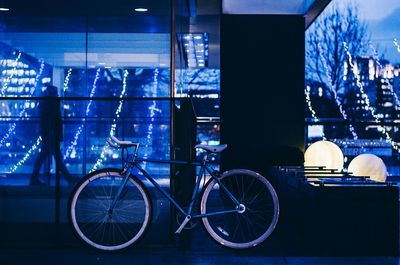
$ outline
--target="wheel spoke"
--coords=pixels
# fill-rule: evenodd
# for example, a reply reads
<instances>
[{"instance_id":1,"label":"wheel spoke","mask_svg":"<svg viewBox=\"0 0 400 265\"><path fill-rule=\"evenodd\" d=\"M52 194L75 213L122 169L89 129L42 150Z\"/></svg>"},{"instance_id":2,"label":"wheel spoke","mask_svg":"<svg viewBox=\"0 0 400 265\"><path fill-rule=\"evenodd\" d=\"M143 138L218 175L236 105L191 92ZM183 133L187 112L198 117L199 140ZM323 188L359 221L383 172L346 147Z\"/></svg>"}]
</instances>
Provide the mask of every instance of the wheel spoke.
<instances>
[{"instance_id":1,"label":"wheel spoke","mask_svg":"<svg viewBox=\"0 0 400 265\"><path fill-rule=\"evenodd\" d=\"M69 207L71 213L71 217L75 228L83 241L93 247L104 250L117 250L132 244L143 235L150 222L151 207L149 198L146 194L142 185L130 178L114 208L109 212L110 206L123 180L118 171L100 171L86 177L91 181L82 182L83 187L77 189L80 193L74 195L75 201Z\"/></svg>"},{"instance_id":2,"label":"wheel spoke","mask_svg":"<svg viewBox=\"0 0 400 265\"><path fill-rule=\"evenodd\" d=\"M252 223L253 224L249 218L245 214L243 215L242 213L241 217L242 216L246 224L247 230L248 230L248 234L251 236L250 239L247 239L245 240L252 241L258 237L258 236L255 235L254 231L254 227L252 227Z\"/></svg>"},{"instance_id":3,"label":"wheel spoke","mask_svg":"<svg viewBox=\"0 0 400 265\"><path fill-rule=\"evenodd\" d=\"M220 180L230 193L237 198L239 202L243 204L244 208L242 212L227 214L223 214L217 218L213 216L206 217L202 219L206 229L215 240L226 246L234 248L247 248L259 244L265 240L271 232L270 227L274 228L278 219L279 207L277 198L272 186L265 178L255 173L245 170L231 170L221 176ZM225 193L218 189L213 188L214 182L209 182L206 187L201 202L202 214L210 213L216 209L221 211L229 209L236 206Z\"/></svg>"}]
</instances>

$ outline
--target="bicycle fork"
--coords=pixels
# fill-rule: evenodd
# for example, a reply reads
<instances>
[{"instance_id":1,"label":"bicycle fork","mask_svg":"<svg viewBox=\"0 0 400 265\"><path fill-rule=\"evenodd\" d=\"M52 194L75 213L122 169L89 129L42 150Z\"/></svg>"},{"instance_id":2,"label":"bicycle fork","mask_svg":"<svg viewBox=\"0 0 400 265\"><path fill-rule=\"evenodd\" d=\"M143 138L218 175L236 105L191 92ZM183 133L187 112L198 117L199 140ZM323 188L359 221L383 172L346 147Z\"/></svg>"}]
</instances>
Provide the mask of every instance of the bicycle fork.
<instances>
[{"instance_id":1,"label":"bicycle fork","mask_svg":"<svg viewBox=\"0 0 400 265\"><path fill-rule=\"evenodd\" d=\"M129 177L131 173L131 168L130 166L127 170L123 170L126 172L122 172L123 174L123 179L122 183L119 187L117 192L108 210L108 215L110 219L112 216L113 210L116 204L122 193L123 188L125 187L129 179Z\"/></svg>"}]
</instances>

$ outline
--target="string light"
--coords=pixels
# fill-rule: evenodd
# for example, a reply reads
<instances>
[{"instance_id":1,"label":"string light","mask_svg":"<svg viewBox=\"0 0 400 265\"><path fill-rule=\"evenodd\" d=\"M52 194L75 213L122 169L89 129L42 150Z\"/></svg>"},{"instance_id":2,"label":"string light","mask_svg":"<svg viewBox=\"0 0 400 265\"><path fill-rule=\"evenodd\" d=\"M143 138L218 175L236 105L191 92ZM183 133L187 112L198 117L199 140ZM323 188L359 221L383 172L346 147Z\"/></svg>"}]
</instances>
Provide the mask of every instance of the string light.
<instances>
[{"instance_id":1,"label":"string light","mask_svg":"<svg viewBox=\"0 0 400 265\"><path fill-rule=\"evenodd\" d=\"M13 133L15 129L16 125L16 123L13 123L8 130L8 131L3 137L0 141L0 147L2 147L5 142Z\"/></svg>"},{"instance_id":2,"label":"string light","mask_svg":"<svg viewBox=\"0 0 400 265\"><path fill-rule=\"evenodd\" d=\"M39 136L36 141L36 142L27 152L24 157L13 166L10 169L7 174L11 174L15 172L18 168L24 164L34 152L37 148L41 142L42 140L41 136Z\"/></svg>"},{"instance_id":3,"label":"string light","mask_svg":"<svg viewBox=\"0 0 400 265\"><path fill-rule=\"evenodd\" d=\"M126 80L129 73L128 70L124 70L123 83L123 87L121 93L119 97L120 99L118 107L115 113L109 134L109 136L111 136L115 135L116 125L117 120L119 117L124 102L122 98L125 97L126 92L127 84ZM105 144L102 149L100 156L95 163L92 168L90 172L91 172L95 171L98 167L102 165L106 158L105 154L109 149L109 145Z\"/></svg>"},{"instance_id":4,"label":"string light","mask_svg":"<svg viewBox=\"0 0 400 265\"><path fill-rule=\"evenodd\" d=\"M333 86L333 82L331 77L329 73L327 61L326 60L322 49L319 43L318 44L318 49L321 55L321 59L323 63L325 71L325 73L328 79L328 83L329 87L333 94L334 98L335 101L344 120L348 120L348 117L345 110L344 110L342 105L337 94L336 90ZM349 130L353 137L353 139L358 139L358 136L352 124L349 124Z\"/></svg>"},{"instance_id":5,"label":"string light","mask_svg":"<svg viewBox=\"0 0 400 265\"><path fill-rule=\"evenodd\" d=\"M42 140L40 136L36 142L28 151L22 159L13 166L11 168L9 172L10 174L15 172L22 164L24 164L27 159L29 159L29 158L33 152L35 150ZM68 82L64 81L64 88L68 88L69 79L70 74L72 70L73 69L70 69L71 71L68 71L67 77L69 77L65 79L68 80ZM92 90L90 96L92 98L94 94L94 90L96 90L92 88ZM100 69L97 70L96 76L97 80L99 77L99 71ZM90 101L87 108L87 114L89 109L90 109L91 101ZM42 75L43 69L45 67L41 67L40 75L41 73ZM14 123L12 127L11 128L15 129L16 124ZM36 81L38 81L40 77L38 77L37 76ZM41 64L44 65L44 64L45 63ZM66 91L66 90L67 89L63 90ZM79 136L80 135L76 136L79 137ZM35 86L36 88L36 83ZM77 142L77 137L76 140Z\"/></svg>"},{"instance_id":6,"label":"string light","mask_svg":"<svg viewBox=\"0 0 400 265\"><path fill-rule=\"evenodd\" d=\"M361 93L368 110L369 110L371 114L377 123L381 122L380 121L379 117L376 113L375 115L375 111L373 108L370 104L369 98L367 94L365 92L363 86L361 82L361 79L354 66L352 55L350 53L346 42L342 42L349 61L350 66L356 79L356 83ZM385 136L387 141L392 145L393 149L397 151L398 152L400 152L396 142L394 142L387 131L383 126L379 126L380 130Z\"/></svg>"},{"instance_id":7,"label":"string light","mask_svg":"<svg viewBox=\"0 0 400 265\"><path fill-rule=\"evenodd\" d=\"M44 70L45 64L43 60L40 60L41 64L39 71L35 78L34 87L31 91L29 96L32 96L35 91L37 87L38 82ZM7 132L2 138L0 141L0 147L2 147L7 139L12 135L15 130L16 126L16 122L14 122L9 128ZM25 115L27 107L27 105L29 105L30 100L26 100L22 110L20 112L17 119L18 122L20 118Z\"/></svg>"},{"instance_id":8,"label":"string light","mask_svg":"<svg viewBox=\"0 0 400 265\"><path fill-rule=\"evenodd\" d=\"M152 135L153 133L153 125L155 118L156 111L157 112L161 113L161 110L157 108L157 104L155 100L153 100L151 105L148 109L150 112L150 123L147 130L147 135L146 140L147 138L146 145L146 150L149 146L149 144L153 137ZM150 96L155 97L157 93L158 87L158 80L159 70L156 68L154 71L153 83ZM148 158L149 153L145 152L143 156L144 160ZM146 161L144 161L142 165L145 170L147 162Z\"/></svg>"},{"instance_id":9,"label":"string light","mask_svg":"<svg viewBox=\"0 0 400 265\"><path fill-rule=\"evenodd\" d=\"M69 69L66 76L65 81L64 79L63 92L65 93L68 88L70 77L70 76L72 72L72 68L69 68Z\"/></svg>"},{"instance_id":10,"label":"string light","mask_svg":"<svg viewBox=\"0 0 400 265\"><path fill-rule=\"evenodd\" d=\"M77 144L77 143L82 132L85 126L84 121L85 123L86 118L82 118L82 123L75 132L74 139L70 144L67 149L63 157L64 160L69 157L72 152ZM93 99L92 99L96 91L97 87L97 82L100 76L100 72L101 70L99 67L96 72L96 74L92 87L89 98L90 98L88 105L86 107L85 117L88 116ZM64 88L68 86L68 82L67 84ZM66 76L69 77L69 75ZM66 84L66 82L63 83Z\"/></svg>"},{"instance_id":11,"label":"string light","mask_svg":"<svg viewBox=\"0 0 400 265\"><path fill-rule=\"evenodd\" d=\"M7 173L11 174L15 172L19 167L25 163L34 152L37 148L41 142L42 140L41 136L39 136L34 145L32 145L23 158L10 168L9 172ZM34 91L37 87L38 82L44 70L45 63L41 60L41 68L40 66L39 74L36 76L35 81L34 89L31 93L31 96L34 92ZM4 144L4 138L8 138L15 129L16 125L16 123L14 123L11 127L9 131L3 138L1 141L1 144ZM64 82L64 85L65 83L68 87L68 83ZM22 110L20 114L25 111L26 110ZM29 102L29 101L30 100L26 101ZM22 115L19 116L22 117Z\"/></svg>"},{"instance_id":12,"label":"string light","mask_svg":"<svg viewBox=\"0 0 400 265\"><path fill-rule=\"evenodd\" d=\"M1 90L0 96L4 96L5 92L7 89L8 85L10 81L14 75L16 71L18 64L19 61L21 57L22 53L20 51L16 58L14 62L13 63L14 66L12 70L10 75L9 76L6 80Z\"/></svg>"},{"instance_id":13,"label":"string light","mask_svg":"<svg viewBox=\"0 0 400 265\"><path fill-rule=\"evenodd\" d=\"M306 86L305 91L306 102L309 109L313 118L315 122L319 121L319 120L316 115L316 113L312 107L310 95L310 86ZM326 139L324 132L322 130L322 136L323 140L327 140Z\"/></svg>"},{"instance_id":14,"label":"string light","mask_svg":"<svg viewBox=\"0 0 400 265\"><path fill-rule=\"evenodd\" d=\"M311 103L310 94L310 86L306 86L305 91L306 101L309 109L314 120L314 121L318 121L319 120L316 115L316 113L313 108Z\"/></svg>"},{"instance_id":15,"label":"string light","mask_svg":"<svg viewBox=\"0 0 400 265\"><path fill-rule=\"evenodd\" d=\"M398 52L400 53L400 45L396 38L394 38L393 42L396 47Z\"/></svg>"}]
</instances>

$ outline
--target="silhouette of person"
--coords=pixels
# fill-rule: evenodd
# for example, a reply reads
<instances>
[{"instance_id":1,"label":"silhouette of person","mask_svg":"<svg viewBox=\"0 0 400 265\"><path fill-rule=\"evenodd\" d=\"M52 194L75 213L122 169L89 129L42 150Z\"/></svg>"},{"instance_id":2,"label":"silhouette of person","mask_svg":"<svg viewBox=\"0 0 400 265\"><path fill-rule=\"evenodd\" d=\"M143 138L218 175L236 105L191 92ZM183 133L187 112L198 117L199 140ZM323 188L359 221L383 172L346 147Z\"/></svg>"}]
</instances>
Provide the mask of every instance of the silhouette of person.
<instances>
[{"instance_id":1,"label":"silhouette of person","mask_svg":"<svg viewBox=\"0 0 400 265\"><path fill-rule=\"evenodd\" d=\"M63 157L60 150L60 143L63 139L62 125L60 105L60 101L55 99L58 97L57 88L51 85L46 85L42 91L43 97L47 98L41 101L38 107L40 119L40 130L42 141L41 150L35 162L33 171L30 182L30 185L44 185L45 183L41 182L39 178L40 169L46 160L51 162L53 155L56 162L56 169L60 170L65 179L70 183L72 182L72 178L63 162Z\"/></svg>"}]
</instances>

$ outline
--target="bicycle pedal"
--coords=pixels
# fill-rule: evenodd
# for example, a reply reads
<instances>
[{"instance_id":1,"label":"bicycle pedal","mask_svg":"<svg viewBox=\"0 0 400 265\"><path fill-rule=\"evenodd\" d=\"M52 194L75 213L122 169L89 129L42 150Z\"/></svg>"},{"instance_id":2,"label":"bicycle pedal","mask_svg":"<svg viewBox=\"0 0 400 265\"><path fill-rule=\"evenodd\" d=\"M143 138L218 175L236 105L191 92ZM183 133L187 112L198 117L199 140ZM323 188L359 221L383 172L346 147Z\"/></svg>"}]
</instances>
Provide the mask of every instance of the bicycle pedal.
<instances>
[{"instance_id":1,"label":"bicycle pedal","mask_svg":"<svg viewBox=\"0 0 400 265\"><path fill-rule=\"evenodd\" d=\"M177 230L176 229L175 234L180 234L186 225L191 219L191 216L189 215L187 216L186 216L184 220Z\"/></svg>"}]
</instances>

